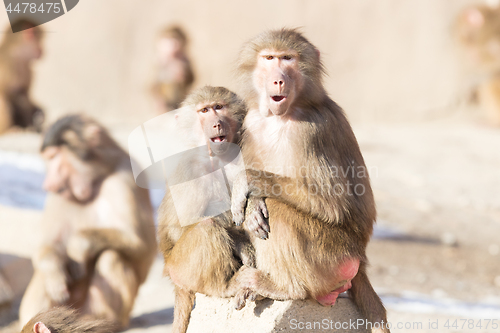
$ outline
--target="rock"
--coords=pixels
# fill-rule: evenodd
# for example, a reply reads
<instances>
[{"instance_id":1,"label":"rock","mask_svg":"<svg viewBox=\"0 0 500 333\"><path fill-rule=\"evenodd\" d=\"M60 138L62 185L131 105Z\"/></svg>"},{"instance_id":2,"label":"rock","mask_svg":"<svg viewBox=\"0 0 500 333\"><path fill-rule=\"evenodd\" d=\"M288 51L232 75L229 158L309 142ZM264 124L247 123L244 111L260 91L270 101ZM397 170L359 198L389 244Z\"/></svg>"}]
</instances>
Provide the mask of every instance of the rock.
<instances>
[{"instance_id":1,"label":"rock","mask_svg":"<svg viewBox=\"0 0 500 333\"><path fill-rule=\"evenodd\" d=\"M361 316L356 307L348 297L339 297L335 306L331 307L324 307L313 301L275 301L268 299L255 302L247 302L246 307L239 311L234 310L232 299L220 299L197 294L195 308L192 313L187 333L214 333L227 332L236 333L240 332L251 333L292 332L315 332L336 331L345 333L362 332L368 332L365 328L365 321ZM357 328L356 323L360 324Z\"/></svg>"}]
</instances>

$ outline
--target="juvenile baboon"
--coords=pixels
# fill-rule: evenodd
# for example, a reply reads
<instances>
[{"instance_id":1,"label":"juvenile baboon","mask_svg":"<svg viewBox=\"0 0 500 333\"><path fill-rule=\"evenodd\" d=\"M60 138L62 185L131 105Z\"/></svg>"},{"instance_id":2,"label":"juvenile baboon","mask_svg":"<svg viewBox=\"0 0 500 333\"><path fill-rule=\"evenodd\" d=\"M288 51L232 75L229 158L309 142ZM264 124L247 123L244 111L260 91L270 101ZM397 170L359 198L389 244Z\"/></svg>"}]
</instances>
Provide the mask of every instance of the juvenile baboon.
<instances>
[{"instance_id":1,"label":"juvenile baboon","mask_svg":"<svg viewBox=\"0 0 500 333\"><path fill-rule=\"evenodd\" d=\"M188 41L186 34L179 26L171 26L164 29L161 33L156 44L157 48L156 52L157 56L157 70L155 82L153 86L153 92L155 97L160 105L160 108L163 112L177 109L188 93L194 80L194 74L189 60L187 56L186 48Z\"/></svg>"},{"instance_id":2,"label":"juvenile baboon","mask_svg":"<svg viewBox=\"0 0 500 333\"><path fill-rule=\"evenodd\" d=\"M375 204L365 164L352 130L341 108L327 96L322 83L323 68L318 50L300 33L292 28L264 32L244 45L238 59L238 71L249 110L243 124L242 149L246 165L252 168L234 182L232 197L232 214L237 225L244 221L245 228L250 231L255 251L257 269L244 266L237 275L244 288L237 299L237 308L244 305L242 298L253 293L278 300L311 298L326 306L334 304L339 293L348 290L355 303L370 322L380 325L386 322L386 312L381 301L373 289L366 275L366 249L376 216ZM246 200L250 197L266 198L270 233L264 215ZM381 331L390 331L384 327Z\"/></svg>"},{"instance_id":3,"label":"juvenile baboon","mask_svg":"<svg viewBox=\"0 0 500 333\"><path fill-rule=\"evenodd\" d=\"M116 327L112 323L108 321L88 318L79 316L75 310L67 307L57 307L38 314L29 321L22 329L21 333L108 333L116 331Z\"/></svg>"},{"instance_id":4,"label":"juvenile baboon","mask_svg":"<svg viewBox=\"0 0 500 333\"><path fill-rule=\"evenodd\" d=\"M33 103L30 98L30 89L32 77L32 73L31 66L33 61L41 57L42 53L42 48L41 44L42 36L42 30L33 23L26 20L19 20L12 25L15 27L32 27L17 33L12 33L10 27L5 29L4 37L0 47L0 135L13 126L23 128L29 128L40 131L43 123L44 117L42 110Z\"/></svg>"},{"instance_id":5,"label":"juvenile baboon","mask_svg":"<svg viewBox=\"0 0 500 333\"><path fill-rule=\"evenodd\" d=\"M469 64L482 79L478 84L473 93L480 105L488 122L493 125L500 126L500 13L500 6L493 7L485 5L473 5L466 8L459 13L455 25L455 34L465 54Z\"/></svg>"},{"instance_id":6,"label":"juvenile baboon","mask_svg":"<svg viewBox=\"0 0 500 333\"><path fill-rule=\"evenodd\" d=\"M55 306L69 305L83 314L112 320L119 328L126 327L139 286L144 282L156 252L155 229L149 193L135 185L131 170L129 157L110 136L104 128L91 119L77 115L62 117L50 127L45 135L41 149L42 155L47 162L47 172L43 187L49 192L46 202L42 225L41 246L33 258L34 275L23 298L20 309L20 320L22 325L37 313Z\"/></svg>"},{"instance_id":7,"label":"juvenile baboon","mask_svg":"<svg viewBox=\"0 0 500 333\"><path fill-rule=\"evenodd\" d=\"M211 87L207 86L197 90L190 94L181 106L189 111L181 113L177 119L179 135L193 143L193 147L201 144L205 154L188 154L175 172L174 177L168 179L169 184L177 182L176 178L193 181L179 184L179 190L167 192L159 211L159 232L160 248L164 256L166 273L174 283L176 292L173 331L177 333L186 331L194 301L195 292L221 297L229 297L234 295L236 291L232 278L243 262L249 265L253 265L253 249L243 230L234 226L230 212L230 191L225 188L231 186L234 175L243 169L232 163L238 159L239 149L236 144L239 138L239 130L246 111L244 103L233 93L222 87ZM227 206L226 211L216 216L209 211L212 204ZM199 177L206 174L210 176Z\"/></svg>"}]
</instances>

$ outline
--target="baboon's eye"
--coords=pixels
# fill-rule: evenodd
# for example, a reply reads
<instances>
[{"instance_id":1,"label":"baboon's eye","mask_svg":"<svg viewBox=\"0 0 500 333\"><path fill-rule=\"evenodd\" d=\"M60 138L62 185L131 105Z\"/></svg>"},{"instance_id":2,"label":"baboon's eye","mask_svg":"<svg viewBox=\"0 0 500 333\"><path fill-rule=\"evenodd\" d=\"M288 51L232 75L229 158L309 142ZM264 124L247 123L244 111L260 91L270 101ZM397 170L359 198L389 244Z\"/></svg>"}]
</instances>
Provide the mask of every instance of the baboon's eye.
<instances>
[{"instance_id":1,"label":"baboon's eye","mask_svg":"<svg viewBox=\"0 0 500 333\"><path fill-rule=\"evenodd\" d=\"M282 59L287 60L291 60L292 58L292 56L290 55L285 55L285 57L284 55Z\"/></svg>"},{"instance_id":2,"label":"baboon's eye","mask_svg":"<svg viewBox=\"0 0 500 333\"><path fill-rule=\"evenodd\" d=\"M215 106L215 110L221 110L223 107L223 105L218 104Z\"/></svg>"},{"instance_id":3,"label":"baboon's eye","mask_svg":"<svg viewBox=\"0 0 500 333\"><path fill-rule=\"evenodd\" d=\"M204 108L198 111L202 113L207 113L208 112L208 108Z\"/></svg>"},{"instance_id":4,"label":"baboon's eye","mask_svg":"<svg viewBox=\"0 0 500 333\"><path fill-rule=\"evenodd\" d=\"M268 55L264 57L268 60L273 60L274 58L274 56L270 55Z\"/></svg>"}]
</instances>

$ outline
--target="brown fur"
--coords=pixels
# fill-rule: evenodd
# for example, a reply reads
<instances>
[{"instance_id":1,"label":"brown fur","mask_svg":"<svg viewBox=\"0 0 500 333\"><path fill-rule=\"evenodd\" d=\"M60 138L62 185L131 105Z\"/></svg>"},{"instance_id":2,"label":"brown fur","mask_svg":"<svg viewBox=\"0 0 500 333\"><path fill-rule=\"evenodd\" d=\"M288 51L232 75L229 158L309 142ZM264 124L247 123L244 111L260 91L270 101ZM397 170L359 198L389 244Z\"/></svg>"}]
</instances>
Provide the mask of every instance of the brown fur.
<instances>
[{"instance_id":1,"label":"brown fur","mask_svg":"<svg viewBox=\"0 0 500 333\"><path fill-rule=\"evenodd\" d=\"M485 5L473 5L466 8L460 12L456 20L454 28L455 35L467 58L468 65L483 79L474 89L475 90L471 95L476 96L483 112L483 118L490 124L496 126L500 126L500 6L492 7Z\"/></svg>"},{"instance_id":2,"label":"brown fur","mask_svg":"<svg viewBox=\"0 0 500 333\"><path fill-rule=\"evenodd\" d=\"M30 95L30 91L32 76L31 65L32 61L40 57L41 53L41 48L42 30L38 27L34 27L34 23L26 20L20 20L13 24L23 27L31 27L33 28L16 33L10 32L10 27L6 27L4 37L0 49L0 135L12 127L28 128L40 131L43 123L44 117L43 111L31 101Z\"/></svg>"},{"instance_id":3,"label":"brown fur","mask_svg":"<svg viewBox=\"0 0 500 333\"><path fill-rule=\"evenodd\" d=\"M254 235L255 223L248 227L256 253L257 269L245 268L237 276L243 286L263 296L281 300L313 298L326 294L338 287L337 267L350 258L359 259L361 263L350 293L362 313L372 322L386 322L385 309L370 284L366 275L366 249L376 216L375 204L365 164L352 130L341 108L327 96L321 82L322 68L317 49L295 29L282 29L265 32L247 43L240 52L238 73L250 108L244 123L242 147L246 165L253 168L247 171L245 179L249 185L242 183L233 186L232 210L235 221L242 221L247 197L264 197L268 209L270 232L267 239L260 239ZM258 57L269 54L262 50L268 50L270 55L278 54L282 65L290 63L290 67L285 67L274 83L283 80L285 85L295 85L294 97L284 114L282 108L267 109L261 94L265 94L265 87L254 85L254 81L267 85L265 69L257 66L268 66ZM244 225L255 216L255 211L246 213ZM358 196L353 192L357 185L357 190L364 187L364 194ZM327 191L336 187L344 188L337 194ZM362 169L366 172L363 176L356 172ZM253 208L250 201L246 208ZM354 166L356 173L350 172Z\"/></svg>"},{"instance_id":4,"label":"brown fur","mask_svg":"<svg viewBox=\"0 0 500 333\"><path fill-rule=\"evenodd\" d=\"M157 46L161 48L160 44L164 40L176 41L179 45L179 50L172 57L167 59L158 50L159 63L157 71L157 77L153 85L153 93L160 105L161 112L170 111L178 108L180 104L189 92L194 81L194 76L191 64L187 56L186 48L188 41L187 37L183 29L177 26L171 26L164 29L160 34Z\"/></svg>"},{"instance_id":5,"label":"brown fur","mask_svg":"<svg viewBox=\"0 0 500 333\"><path fill-rule=\"evenodd\" d=\"M36 330L37 326L35 324L41 322L52 333L107 333L116 331L116 328L110 321L91 319L79 316L75 310L65 307L57 307L38 314L29 321L22 329L21 333L40 333L41 331Z\"/></svg>"},{"instance_id":6,"label":"brown fur","mask_svg":"<svg viewBox=\"0 0 500 333\"><path fill-rule=\"evenodd\" d=\"M206 209L209 202L219 197L222 189L217 182L213 184L199 178L194 184L183 186L182 198L176 197L176 206L169 191L165 196L159 210L159 231L160 249L164 256L165 264L165 274L169 275L175 286L176 294L174 316L173 333L186 332L196 292L219 297L230 297L236 293L235 281L231 278L240 267L242 261L249 265L253 264L253 249L243 230L234 226L229 211L214 217L206 214ZM222 87L204 87L190 94L183 103L183 108L193 109L186 114L181 114L177 120L177 128L181 137L194 142L206 141L215 135L221 135L215 128L217 124L221 126L224 135L234 143L238 141L238 132L246 111L245 104L233 93ZM183 179L193 179L192 175L202 171L212 172L210 161L200 160L198 156L188 156L174 176ZM228 114L209 115L205 118L199 110L221 105ZM189 213L188 223L181 225L177 212L186 209ZM200 120L203 133L198 133L192 129ZM228 165L225 169L231 183L231 171ZM221 198L229 203L230 197ZM219 158L224 158L213 154Z\"/></svg>"},{"instance_id":7,"label":"brown fur","mask_svg":"<svg viewBox=\"0 0 500 333\"><path fill-rule=\"evenodd\" d=\"M33 258L35 272L21 303L20 320L22 324L37 313L55 306L70 305L84 314L109 319L122 328L128 325L129 317L139 286L144 282L156 252L155 230L148 191L136 186L131 172L129 155L120 148L103 127L92 120L81 116L67 116L57 121L46 133L42 147L42 155L47 158L47 174L44 185L49 192L44 213L40 248Z\"/></svg>"}]
</instances>

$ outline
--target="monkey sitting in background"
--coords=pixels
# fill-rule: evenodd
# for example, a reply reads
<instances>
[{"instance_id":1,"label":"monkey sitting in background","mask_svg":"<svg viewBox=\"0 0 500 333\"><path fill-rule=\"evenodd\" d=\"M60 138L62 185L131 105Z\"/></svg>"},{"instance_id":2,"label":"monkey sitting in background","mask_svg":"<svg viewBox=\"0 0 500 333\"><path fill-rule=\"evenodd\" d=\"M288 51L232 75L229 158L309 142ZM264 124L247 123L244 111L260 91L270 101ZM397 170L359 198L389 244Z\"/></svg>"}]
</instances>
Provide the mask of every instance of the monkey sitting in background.
<instances>
[{"instance_id":1,"label":"monkey sitting in background","mask_svg":"<svg viewBox=\"0 0 500 333\"><path fill-rule=\"evenodd\" d=\"M187 37L183 30L179 27L175 26L171 26L162 31L157 42L157 58L158 66L156 76L156 81L153 86L153 93L158 102L161 112L170 111L178 108L188 93L194 80L194 76L191 65L186 53Z\"/></svg>"},{"instance_id":2,"label":"monkey sitting in background","mask_svg":"<svg viewBox=\"0 0 500 333\"><path fill-rule=\"evenodd\" d=\"M116 331L116 327L111 322L103 320L85 318L78 315L76 311L66 307L60 307L58 308L54 308L38 314L34 317L22 328L21 333L108 333Z\"/></svg>"},{"instance_id":3,"label":"monkey sitting in background","mask_svg":"<svg viewBox=\"0 0 500 333\"><path fill-rule=\"evenodd\" d=\"M39 59L42 54L42 48L41 43L43 34L41 29L31 22L23 19L13 23L13 28L19 29L32 28L15 33L10 32L10 27L6 28L3 40L0 46L0 135L13 127L33 129L40 133L44 119L44 114L41 109L34 104L30 98L30 91L32 76L32 71L31 67L33 60Z\"/></svg>"},{"instance_id":4,"label":"monkey sitting in background","mask_svg":"<svg viewBox=\"0 0 500 333\"><path fill-rule=\"evenodd\" d=\"M474 93L489 123L495 126L500 126L500 6L493 7L485 5L473 5L462 10L457 19L455 25L455 34L467 57L468 61L476 71L484 77L477 87Z\"/></svg>"},{"instance_id":5,"label":"monkey sitting in background","mask_svg":"<svg viewBox=\"0 0 500 333\"><path fill-rule=\"evenodd\" d=\"M50 127L44 137L41 152L47 163L47 172L43 187L49 192L46 202L42 223L41 246L33 258L34 275L23 297L20 308L20 323L24 324L37 313L55 306L71 306L84 315L111 320L120 329L127 326L138 288L145 280L156 253L156 241L153 214L148 191L137 186L134 181L128 154L120 148L103 127L94 121L83 116L72 115L61 118Z\"/></svg>"},{"instance_id":6,"label":"monkey sitting in background","mask_svg":"<svg viewBox=\"0 0 500 333\"><path fill-rule=\"evenodd\" d=\"M200 154L187 154L168 182L170 189L165 196L159 210L159 235L160 249L164 256L166 273L175 285L175 303L173 333L186 332L196 292L218 297L229 297L234 295L239 289L233 277L242 264L254 266L253 248L243 230L233 225L230 211L230 189L233 177L244 169L235 163L239 156L239 130L246 112L245 104L237 95L222 87L211 87L207 86L192 92L182 104L184 112L179 113L176 119L179 136L193 144L191 148L198 147L205 151ZM210 212L212 205L223 208L216 212Z\"/></svg>"}]
</instances>

